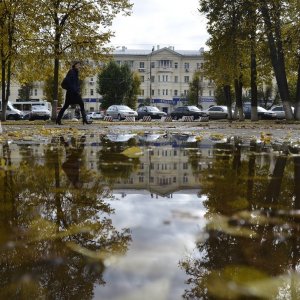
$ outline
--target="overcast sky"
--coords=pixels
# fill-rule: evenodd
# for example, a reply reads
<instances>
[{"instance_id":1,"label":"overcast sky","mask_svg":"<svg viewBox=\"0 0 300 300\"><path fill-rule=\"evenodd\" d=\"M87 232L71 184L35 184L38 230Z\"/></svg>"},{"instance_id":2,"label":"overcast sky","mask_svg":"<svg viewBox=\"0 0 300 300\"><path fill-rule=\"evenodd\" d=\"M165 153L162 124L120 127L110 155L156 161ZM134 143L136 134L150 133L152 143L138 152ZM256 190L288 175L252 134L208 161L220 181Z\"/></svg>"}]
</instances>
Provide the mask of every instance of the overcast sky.
<instances>
[{"instance_id":1,"label":"overcast sky","mask_svg":"<svg viewBox=\"0 0 300 300\"><path fill-rule=\"evenodd\" d=\"M208 38L206 27L206 22L205 17L198 12L199 0L130 0L134 4L131 16L126 17L122 16L118 16L113 23L112 30L115 31L115 37L111 39L112 46L125 46L130 49L150 49L154 46L160 45L161 47L168 46L174 46L178 50L197 50L201 47L206 47L205 43Z\"/></svg>"}]
</instances>

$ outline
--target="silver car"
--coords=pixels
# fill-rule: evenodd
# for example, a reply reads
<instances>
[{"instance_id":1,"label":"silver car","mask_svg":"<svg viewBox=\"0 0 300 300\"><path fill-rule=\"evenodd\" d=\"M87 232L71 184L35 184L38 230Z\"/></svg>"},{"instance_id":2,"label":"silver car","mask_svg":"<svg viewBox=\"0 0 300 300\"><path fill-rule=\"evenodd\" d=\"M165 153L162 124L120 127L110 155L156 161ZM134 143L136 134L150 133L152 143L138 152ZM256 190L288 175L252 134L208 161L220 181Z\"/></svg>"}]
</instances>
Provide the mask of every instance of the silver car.
<instances>
[{"instance_id":1,"label":"silver car","mask_svg":"<svg viewBox=\"0 0 300 300\"><path fill-rule=\"evenodd\" d=\"M111 105L106 111L106 116L110 116L114 119L116 119L121 120L126 118L127 117L136 117L138 116L137 112L133 110L129 107L125 105Z\"/></svg>"},{"instance_id":2,"label":"silver car","mask_svg":"<svg viewBox=\"0 0 300 300\"><path fill-rule=\"evenodd\" d=\"M211 119L224 119L228 118L228 110L227 106L213 106L204 111L204 112L208 114L210 120Z\"/></svg>"},{"instance_id":3,"label":"silver car","mask_svg":"<svg viewBox=\"0 0 300 300\"><path fill-rule=\"evenodd\" d=\"M272 107L267 111L272 112L276 114L276 118L279 119L285 119L285 113L284 109L282 105L277 105ZM294 113L294 107L290 107L292 108L292 112Z\"/></svg>"}]
</instances>

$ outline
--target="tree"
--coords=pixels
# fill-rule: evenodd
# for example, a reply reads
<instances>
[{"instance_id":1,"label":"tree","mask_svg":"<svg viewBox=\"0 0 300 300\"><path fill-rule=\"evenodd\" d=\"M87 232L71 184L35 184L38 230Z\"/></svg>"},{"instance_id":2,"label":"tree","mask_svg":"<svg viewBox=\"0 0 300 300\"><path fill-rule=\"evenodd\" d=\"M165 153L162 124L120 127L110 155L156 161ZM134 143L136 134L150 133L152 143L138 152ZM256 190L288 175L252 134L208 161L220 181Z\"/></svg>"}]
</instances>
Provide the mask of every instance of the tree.
<instances>
[{"instance_id":1,"label":"tree","mask_svg":"<svg viewBox=\"0 0 300 300\"><path fill-rule=\"evenodd\" d=\"M6 120L6 109L10 93L10 87L12 72L12 68L14 67L14 63L16 59L18 47L20 46L21 40L25 40L31 30L25 29L25 23L26 24L23 11L27 8L27 0L4 0L0 2L0 48L1 70L1 85L2 111L1 120L4 121Z\"/></svg>"},{"instance_id":2,"label":"tree","mask_svg":"<svg viewBox=\"0 0 300 300\"><path fill-rule=\"evenodd\" d=\"M100 66L95 61L102 61L107 59L107 54L112 50L104 45L109 41L113 34L111 30L107 29L111 24L113 19L118 13L123 12L128 15L132 6L128 0L72 0L56 1L36 0L31 2L31 7L27 10L28 22L35 32L34 41L34 49L24 51L31 56L34 52L35 62L43 62L41 66L53 63L53 101L58 99L60 62L64 60L64 68L69 67L68 63L75 59L84 61L88 66L91 74ZM53 118L57 114L53 109Z\"/></svg>"},{"instance_id":3,"label":"tree","mask_svg":"<svg viewBox=\"0 0 300 300\"><path fill-rule=\"evenodd\" d=\"M19 91L19 95L18 93L19 98L26 101L30 99L30 95L32 91L33 85L32 83L28 83L30 84L21 85L21 87Z\"/></svg>"},{"instance_id":4,"label":"tree","mask_svg":"<svg viewBox=\"0 0 300 300\"><path fill-rule=\"evenodd\" d=\"M140 77L137 73L133 73L132 76L131 88L130 89L127 96L125 98L125 104L134 109L138 108L137 107L138 98L137 95L140 94L140 86L141 82Z\"/></svg>"},{"instance_id":5,"label":"tree","mask_svg":"<svg viewBox=\"0 0 300 300\"><path fill-rule=\"evenodd\" d=\"M54 99L53 91L54 89L54 81L53 76L49 75L44 82L44 86L43 91L45 96L45 100L49 101L50 99ZM62 104L63 100L63 93L61 88L59 88L58 93L58 104Z\"/></svg>"},{"instance_id":6,"label":"tree","mask_svg":"<svg viewBox=\"0 0 300 300\"><path fill-rule=\"evenodd\" d=\"M293 115L290 102L290 95L287 77L286 66L286 57L285 59L286 52L284 48L283 26L284 20L284 11L290 6L284 1L270 1L264 0L259 2L260 6L259 7L264 21L265 31L269 45L270 57L272 64L278 87L278 89L285 111L286 119L290 120L294 118ZM300 61L298 56L297 66L298 64L300 69ZM292 5L293 1L287 1ZM299 85L300 83L300 77L299 79ZM299 41L298 44L299 47ZM300 98L299 101L300 104Z\"/></svg>"},{"instance_id":7,"label":"tree","mask_svg":"<svg viewBox=\"0 0 300 300\"><path fill-rule=\"evenodd\" d=\"M192 82L189 83L188 99L188 103L191 105L198 105L199 99L201 92L202 89L200 83L200 74L199 72L195 72L193 75Z\"/></svg>"},{"instance_id":8,"label":"tree","mask_svg":"<svg viewBox=\"0 0 300 300\"><path fill-rule=\"evenodd\" d=\"M247 72L248 70L245 61L246 53L243 41L244 41L244 32L242 29L242 25L243 7L239 1L230 1L232 2L215 0L216 1L200 0L200 12L204 13L208 20L208 31L211 36L207 43L210 48L209 52L205 56L206 61L205 68L206 76L214 80L217 86L223 86L228 100L228 111L231 111L231 96L227 92L231 90L231 86L234 86L236 99L236 106L239 112L239 118L243 120L242 101L242 89L247 82L248 78Z\"/></svg>"},{"instance_id":9,"label":"tree","mask_svg":"<svg viewBox=\"0 0 300 300\"><path fill-rule=\"evenodd\" d=\"M124 104L133 105L130 107L135 108L136 104L131 101L138 94L139 90L139 82L136 76L134 77L127 63L120 66L114 61L110 61L98 75L98 83L97 92L103 96L101 107L105 109L114 104Z\"/></svg>"}]
</instances>

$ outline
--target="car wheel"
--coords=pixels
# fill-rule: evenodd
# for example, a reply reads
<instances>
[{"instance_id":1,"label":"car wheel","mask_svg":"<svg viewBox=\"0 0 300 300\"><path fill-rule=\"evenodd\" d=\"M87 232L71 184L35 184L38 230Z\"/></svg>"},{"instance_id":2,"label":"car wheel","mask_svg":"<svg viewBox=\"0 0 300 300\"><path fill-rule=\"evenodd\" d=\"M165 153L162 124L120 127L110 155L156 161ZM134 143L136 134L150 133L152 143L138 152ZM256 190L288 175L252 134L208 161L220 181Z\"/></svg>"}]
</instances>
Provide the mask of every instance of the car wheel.
<instances>
[{"instance_id":1,"label":"car wheel","mask_svg":"<svg viewBox=\"0 0 300 300\"><path fill-rule=\"evenodd\" d=\"M175 116L174 115L173 120L178 120L178 118L179 117Z\"/></svg>"},{"instance_id":2,"label":"car wheel","mask_svg":"<svg viewBox=\"0 0 300 300\"><path fill-rule=\"evenodd\" d=\"M118 114L118 120L121 121L122 119L120 114Z\"/></svg>"}]
</instances>

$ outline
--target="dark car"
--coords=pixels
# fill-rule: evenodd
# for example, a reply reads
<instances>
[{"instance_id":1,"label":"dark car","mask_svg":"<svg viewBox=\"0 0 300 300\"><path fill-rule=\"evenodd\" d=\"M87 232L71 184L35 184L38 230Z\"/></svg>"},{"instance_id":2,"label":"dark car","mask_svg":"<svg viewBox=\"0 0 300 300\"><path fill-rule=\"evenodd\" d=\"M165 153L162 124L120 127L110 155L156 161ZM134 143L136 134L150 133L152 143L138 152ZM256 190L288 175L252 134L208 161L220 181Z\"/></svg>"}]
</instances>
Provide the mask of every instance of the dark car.
<instances>
[{"instance_id":1,"label":"dark car","mask_svg":"<svg viewBox=\"0 0 300 300\"><path fill-rule=\"evenodd\" d=\"M138 117L138 119L142 119L145 116L150 116L152 120L153 119L159 119L162 117L167 115L166 113L160 110L156 107L152 106L142 106L137 109Z\"/></svg>"},{"instance_id":2,"label":"dark car","mask_svg":"<svg viewBox=\"0 0 300 300\"><path fill-rule=\"evenodd\" d=\"M260 106L257 106L257 109L258 119L266 119L273 120L277 118L276 113L271 111L269 111L264 108ZM246 119L251 119L251 105L246 105L243 107L243 111Z\"/></svg>"},{"instance_id":3,"label":"dark car","mask_svg":"<svg viewBox=\"0 0 300 300\"><path fill-rule=\"evenodd\" d=\"M193 116L195 120L201 117L208 117L208 116L205 112L201 111L198 107L194 106L181 106L183 107L178 107L169 115L171 116L173 120L178 120L178 119L183 117L184 116Z\"/></svg>"}]
</instances>

